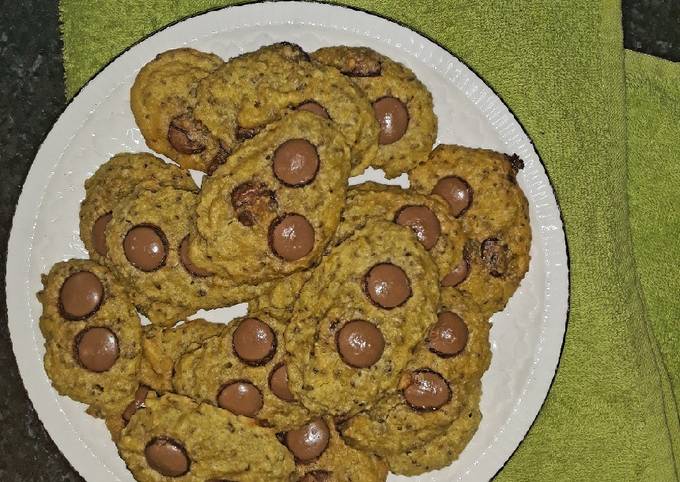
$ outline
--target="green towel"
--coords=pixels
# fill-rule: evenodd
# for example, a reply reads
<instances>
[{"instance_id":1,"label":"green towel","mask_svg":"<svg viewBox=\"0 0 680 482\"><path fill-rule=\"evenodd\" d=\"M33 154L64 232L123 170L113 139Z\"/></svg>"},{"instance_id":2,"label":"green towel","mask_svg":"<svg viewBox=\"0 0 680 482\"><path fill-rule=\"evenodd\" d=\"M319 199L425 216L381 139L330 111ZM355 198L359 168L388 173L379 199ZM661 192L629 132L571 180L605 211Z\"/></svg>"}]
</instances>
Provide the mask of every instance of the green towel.
<instances>
[{"instance_id":1,"label":"green towel","mask_svg":"<svg viewBox=\"0 0 680 482\"><path fill-rule=\"evenodd\" d=\"M498 480L637 480L678 481L680 425L666 366L676 369L673 380L678 387L678 334L673 332L674 295L677 291L678 240L678 219L672 208L673 184L673 152L679 153L677 129L678 84L666 83L667 98L675 97L675 120L653 85L672 67L653 69L627 76L636 82L629 92L632 107L627 110L620 4L612 0L435 1L387 0L359 0L346 3L399 21L431 37L466 61L499 93L524 125L542 158L553 183L563 213L570 256L571 283L570 310L565 345L556 379L542 411L523 443L499 475ZM143 36L183 16L229 2L204 0L162 2L61 0L67 91L71 95L107 61ZM633 229L629 217L627 182L627 149L633 151L630 169ZM639 134L626 137L627 119L632 130L643 124ZM656 110L644 111L648 98L657 101ZM630 55L628 65L635 72L639 60ZM659 230L656 223L664 221L673 232ZM651 149L643 144L659 136L663 136ZM654 166L645 163L649 154L657 155ZM669 197L657 196L661 187L669 192ZM655 125L664 118L664 129Z\"/></svg>"}]
</instances>

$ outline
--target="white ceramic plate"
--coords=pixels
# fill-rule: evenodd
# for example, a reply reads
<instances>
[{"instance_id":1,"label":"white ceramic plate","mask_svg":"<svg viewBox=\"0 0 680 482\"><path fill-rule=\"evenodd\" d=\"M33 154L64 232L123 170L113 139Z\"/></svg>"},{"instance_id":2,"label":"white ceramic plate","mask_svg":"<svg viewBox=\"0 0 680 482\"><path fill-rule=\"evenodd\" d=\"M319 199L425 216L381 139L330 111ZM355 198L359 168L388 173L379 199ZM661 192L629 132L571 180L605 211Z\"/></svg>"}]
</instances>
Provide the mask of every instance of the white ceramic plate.
<instances>
[{"instance_id":1,"label":"white ceramic plate","mask_svg":"<svg viewBox=\"0 0 680 482\"><path fill-rule=\"evenodd\" d=\"M568 268L563 229L556 200L543 167L527 135L503 103L478 76L447 51L413 31L373 15L335 6L294 2L254 4L215 11L180 22L142 41L116 59L88 84L62 114L41 147L26 180L15 214L9 245L6 280L9 323L14 350L25 387L45 427L72 465L89 481L133 481L101 421L85 415L84 406L54 392L42 366L43 340L38 324L41 309L34 294L41 288L40 277L58 260L87 256L78 234L78 204L84 196L83 181L116 152L148 150L129 110L129 90L137 71L160 51L185 46L214 52L225 59L271 42L289 40L310 51L322 46L340 44L369 46L411 67L432 92L440 125L438 141L490 148L520 155L526 164L518 179L529 200L533 237L531 269L504 311L494 316L491 337L493 360L483 379L482 420L479 430L458 461L445 469L418 477L418 481L485 480L493 476L518 446L536 416L548 392L559 358L565 327L568 302ZM225 321L243 313L243 308L223 309L208 316L215 321ZM380 179L380 172L371 172L363 178ZM393 475L390 480L407 480Z\"/></svg>"}]
</instances>

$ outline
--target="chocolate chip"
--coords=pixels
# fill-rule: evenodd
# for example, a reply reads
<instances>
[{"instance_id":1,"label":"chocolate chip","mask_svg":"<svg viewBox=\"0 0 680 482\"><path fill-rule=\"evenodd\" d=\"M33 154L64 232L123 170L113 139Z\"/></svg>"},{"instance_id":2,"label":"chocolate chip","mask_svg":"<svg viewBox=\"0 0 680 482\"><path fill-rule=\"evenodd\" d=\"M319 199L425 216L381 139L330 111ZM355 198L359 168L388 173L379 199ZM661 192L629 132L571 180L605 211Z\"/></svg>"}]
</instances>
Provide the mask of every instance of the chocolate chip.
<instances>
[{"instance_id":1,"label":"chocolate chip","mask_svg":"<svg viewBox=\"0 0 680 482\"><path fill-rule=\"evenodd\" d=\"M61 315L65 318L71 320L79 320L84 319L92 315L99 309L104 297L104 290L103 285L98 277L89 271L80 271L70 275L63 283L59 295L59 307Z\"/></svg>"},{"instance_id":2,"label":"chocolate chip","mask_svg":"<svg viewBox=\"0 0 680 482\"><path fill-rule=\"evenodd\" d=\"M269 387L273 394L282 400L289 402L294 401L294 396L290 390L286 365L282 363L274 367L269 376Z\"/></svg>"},{"instance_id":3,"label":"chocolate chip","mask_svg":"<svg viewBox=\"0 0 680 482\"><path fill-rule=\"evenodd\" d=\"M373 303L383 308L390 309L400 306L406 302L412 293L409 280L406 274L401 268L390 263L381 263L373 266L364 277L364 291Z\"/></svg>"},{"instance_id":4,"label":"chocolate chip","mask_svg":"<svg viewBox=\"0 0 680 482\"><path fill-rule=\"evenodd\" d=\"M300 482L331 482L331 474L324 470L315 470L305 474L300 480Z\"/></svg>"},{"instance_id":5,"label":"chocolate chip","mask_svg":"<svg viewBox=\"0 0 680 482\"><path fill-rule=\"evenodd\" d=\"M398 212L395 218L396 223L411 228L420 242L428 250L432 249L440 236L441 230L440 222L432 210L425 206L419 205L417 206L406 206L401 208Z\"/></svg>"},{"instance_id":6,"label":"chocolate chip","mask_svg":"<svg viewBox=\"0 0 680 482\"><path fill-rule=\"evenodd\" d=\"M99 217L95 222L92 229L92 241L95 251L101 256L105 257L108 251L105 234L106 228L112 217L112 213L110 212Z\"/></svg>"},{"instance_id":7,"label":"chocolate chip","mask_svg":"<svg viewBox=\"0 0 680 482\"><path fill-rule=\"evenodd\" d=\"M469 276L470 266L467 260L462 259L460 263L450 272L442 279L441 285L445 287L453 287L457 286L463 282Z\"/></svg>"},{"instance_id":8,"label":"chocolate chip","mask_svg":"<svg viewBox=\"0 0 680 482\"><path fill-rule=\"evenodd\" d=\"M146 224L142 224L131 228L126 235L123 244L124 252L129 262L134 266L142 271L147 272L155 271L164 265L167 257L167 241L163 232L158 227Z\"/></svg>"},{"instance_id":9,"label":"chocolate chip","mask_svg":"<svg viewBox=\"0 0 680 482\"><path fill-rule=\"evenodd\" d=\"M319 167L319 157L315 146L305 139L290 139L279 146L275 151L273 157L272 165L275 176L284 184L291 187L300 187L310 183L316 177Z\"/></svg>"},{"instance_id":10,"label":"chocolate chip","mask_svg":"<svg viewBox=\"0 0 680 482\"><path fill-rule=\"evenodd\" d=\"M144 452L146 460L151 468L162 475L169 477L179 477L189 472L191 462L186 450L181 443L169 437L156 437L147 443Z\"/></svg>"},{"instance_id":11,"label":"chocolate chip","mask_svg":"<svg viewBox=\"0 0 680 482\"><path fill-rule=\"evenodd\" d=\"M444 198L447 202L449 206L451 214L455 217L459 217L468 209L472 202L473 193L472 189L466 181L459 177L455 176L448 176L439 180L435 186L432 192Z\"/></svg>"},{"instance_id":12,"label":"chocolate chip","mask_svg":"<svg viewBox=\"0 0 680 482\"><path fill-rule=\"evenodd\" d=\"M236 214L238 221L245 226L252 226L256 224L259 218L264 217L266 212L275 210L277 206L277 202L275 193L267 187L267 185L261 182L250 181L241 184L234 188L231 194L231 202Z\"/></svg>"},{"instance_id":13,"label":"chocolate chip","mask_svg":"<svg viewBox=\"0 0 680 482\"><path fill-rule=\"evenodd\" d=\"M272 329L264 322L255 318L245 318L240 322L233 335L232 343L234 351L239 358L248 365L262 365L269 361L273 356L276 350L277 342L276 336Z\"/></svg>"},{"instance_id":14,"label":"chocolate chip","mask_svg":"<svg viewBox=\"0 0 680 482\"><path fill-rule=\"evenodd\" d=\"M348 76L355 77L373 77L381 75L382 71L382 64L377 56L358 51L356 51L347 58L345 62L340 68L341 73Z\"/></svg>"},{"instance_id":15,"label":"chocolate chip","mask_svg":"<svg viewBox=\"0 0 680 482\"><path fill-rule=\"evenodd\" d=\"M263 406L263 397L261 391L254 385L250 382L244 380L240 380L229 383L222 387L217 396L217 402L220 407L228 410L237 415L241 415L254 418Z\"/></svg>"},{"instance_id":16,"label":"chocolate chip","mask_svg":"<svg viewBox=\"0 0 680 482\"><path fill-rule=\"evenodd\" d=\"M307 111L315 114L321 117L327 119L331 119L326 109L320 104L312 100L303 103L297 106L294 110L301 111Z\"/></svg>"},{"instance_id":17,"label":"chocolate chip","mask_svg":"<svg viewBox=\"0 0 680 482\"><path fill-rule=\"evenodd\" d=\"M520 170L524 168L524 163L522 159L516 154L513 153L512 155L505 155L506 160L509 162L515 174Z\"/></svg>"},{"instance_id":18,"label":"chocolate chip","mask_svg":"<svg viewBox=\"0 0 680 482\"><path fill-rule=\"evenodd\" d=\"M307 219L301 215L293 213L288 213L276 219L271 223L269 231L269 241L270 247L275 255L287 261L294 261L303 258L311 252L314 246L315 234L314 229Z\"/></svg>"},{"instance_id":19,"label":"chocolate chip","mask_svg":"<svg viewBox=\"0 0 680 482\"><path fill-rule=\"evenodd\" d=\"M290 431L285 434L285 444L294 456L297 462L304 464L311 462L320 457L327 447L330 439L330 431L328 426L324 420L320 417L313 420L299 428Z\"/></svg>"},{"instance_id":20,"label":"chocolate chip","mask_svg":"<svg viewBox=\"0 0 680 482\"><path fill-rule=\"evenodd\" d=\"M410 384L403 390L403 395L408 405L415 410L422 411L433 411L439 409L451 399L451 390L446 380L439 374L430 370L424 369L412 373Z\"/></svg>"},{"instance_id":21,"label":"chocolate chip","mask_svg":"<svg viewBox=\"0 0 680 482\"><path fill-rule=\"evenodd\" d=\"M434 353L442 357L450 357L458 354L465 348L468 338L468 329L464 320L458 315L449 311L445 311L438 314L438 320L431 329L428 335L428 348Z\"/></svg>"},{"instance_id":22,"label":"chocolate chip","mask_svg":"<svg viewBox=\"0 0 680 482\"><path fill-rule=\"evenodd\" d=\"M193 263L189 257L189 234L183 238L180 244L179 250L180 256L180 262L189 273L194 276L199 277L206 277L212 274L210 271L200 268L193 264Z\"/></svg>"},{"instance_id":23,"label":"chocolate chip","mask_svg":"<svg viewBox=\"0 0 680 482\"><path fill-rule=\"evenodd\" d=\"M508 259L508 247L496 238L488 238L481 244L481 257L482 261L486 266L492 276L496 277L500 277L504 275L507 269Z\"/></svg>"},{"instance_id":24,"label":"chocolate chip","mask_svg":"<svg viewBox=\"0 0 680 482\"><path fill-rule=\"evenodd\" d=\"M76 356L79 362L84 368L97 373L108 371L115 363L119 355L119 349L117 337L110 329L102 327L86 328L76 335L75 342Z\"/></svg>"},{"instance_id":25,"label":"chocolate chip","mask_svg":"<svg viewBox=\"0 0 680 482\"><path fill-rule=\"evenodd\" d=\"M238 141L242 141L250 139L256 136L263 128L258 127L250 128L245 128L238 126L236 133L236 137Z\"/></svg>"},{"instance_id":26,"label":"chocolate chip","mask_svg":"<svg viewBox=\"0 0 680 482\"><path fill-rule=\"evenodd\" d=\"M407 109L403 102L397 98L388 96L377 100L373 104L374 114L380 126L379 144L384 145L392 144L403 137L408 127L409 121L409 114Z\"/></svg>"},{"instance_id":27,"label":"chocolate chip","mask_svg":"<svg viewBox=\"0 0 680 482\"><path fill-rule=\"evenodd\" d=\"M341 328L336 337L337 349L343 361L350 366L357 368L367 368L375 364L381 358L385 345L385 341L380 329L370 322L362 320L354 320L347 323Z\"/></svg>"},{"instance_id":28,"label":"chocolate chip","mask_svg":"<svg viewBox=\"0 0 680 482\"><path fill-rule=\"evenodd\" d=\"M204 126L197 120L188 115L183 115L174 118L170 123L167 136L169 142L174 149L183 154L197 154L205 150L206 146L204 142L207 134Z\"/></svg>"},{"instance_id":29,"label":"chocolate chip","mask_svg":"<svg viewBox=\"0 0 680 482\"><path fill-rule=\"evenodd\" d=\"M140 385L135 393L134 400L128 404L122 416L123 420L127 423L131 418L139 409L144 407L147 396L150 388L144 385Z\"/></svg>"}]
</instances>

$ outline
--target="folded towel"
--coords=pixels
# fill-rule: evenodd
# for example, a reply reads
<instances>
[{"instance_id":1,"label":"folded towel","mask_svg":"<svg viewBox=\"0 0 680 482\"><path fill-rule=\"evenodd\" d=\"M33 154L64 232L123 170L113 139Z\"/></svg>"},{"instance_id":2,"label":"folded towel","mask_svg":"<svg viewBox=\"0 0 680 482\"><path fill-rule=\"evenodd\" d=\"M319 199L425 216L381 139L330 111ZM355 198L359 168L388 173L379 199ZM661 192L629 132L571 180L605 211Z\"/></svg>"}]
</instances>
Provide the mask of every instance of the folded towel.
<instances>
[{"instance_id":1,"label":"folded towel","mask_svg":"<svg viewBox=\"0 0 680 482\"><path fill-rule=\"evenodd\" d=\"M346 3L393 18L435 39L473 67L509 105L533 140L554 185L563 214L569 247L571 277L570 312L564 349L555 382L540 415L525 440L497 478L501 480L678 480L678 415L665 366L678 367L677 303L671 298L677 293L678 215L669 221L668 231L648 231L662 220L655 206L665 206L669 217L673 217L672 175L645 164L647 152L658 153L657 165L678 152L678 135L671 136L673 112L662 113L662 104L646 118L644 104L655 92L653 75L628 73L641 87L628 95L640 105L636 112L628 111L630 125L645 124L641 137L626 139L626 94L620 4L612 0L531 0L472 2L465 0L428 1L394 0L357 0ZM71 95L111 58L142 37L186 15L230 2L201 0L164 2L61 0L67 93ZM629 174L642 184L631 183L634 250L628 209L626 149L638 149L639 161L630 166ZM647 180L664 183L672 197L650 196ZM675 95L675 120L677 113L678 83L667 85L669 95ZM651 149L642 149L652 136L665 136ZM668 120L667 130L653 129L658 119ZM651 303L659 303L648 313L644 308ZM669 289L666 298L656 291ZM660 351L654 335L662 340Z\"/></svg>"}]
</instances>

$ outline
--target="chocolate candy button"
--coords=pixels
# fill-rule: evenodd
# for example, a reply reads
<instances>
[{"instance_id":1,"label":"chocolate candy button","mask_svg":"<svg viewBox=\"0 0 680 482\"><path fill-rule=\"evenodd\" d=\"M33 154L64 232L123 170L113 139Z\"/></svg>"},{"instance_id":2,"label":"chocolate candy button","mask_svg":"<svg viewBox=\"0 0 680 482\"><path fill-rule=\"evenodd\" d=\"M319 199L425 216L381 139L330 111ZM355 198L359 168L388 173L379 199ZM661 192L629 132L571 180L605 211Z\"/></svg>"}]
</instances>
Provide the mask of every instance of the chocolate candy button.
<instances>
[{"instance_id":1,"label":"chocolate candy button","mask_svg":"<svg viewBox=\"0 0 680 482\"><path fill-rule=\"evenodd\" d=\"M297 187L303 186L311 182L315 177L318 171L319 165L319 157L315 146L308 141L303 139L290 139L279 146L275 151L273 157L273 170L276 177L283 183L288 186Z\"/></svg>"},{"instance_id":2,"label":"chocolate candy button","mask_svg":"<svg viewBox=\"0 0 680 482\"><path fill-rule=\"evenodd\" d=\"M105 231L108 224L112 218L112 213L109 212L99 217L95 222L92 229L92 241L96 252L100 255L106 257L108 250L106 243Z\"/></svg>"},{"instance_id":3,"label":"chocolate candy button","mask_svg":"<svg viewBox=\"0 0 680 482\"><path fill-rule=\"evenodd\" d=\"M126 257L131 264L142 271L148 272L156 270L165 264L167 253L167 242L165 236L159 228L149 225L137 225L128 231L123 242L123 246Z\"/></svg>"},{"instance_id":4,"label":"chocolate candy button","mask_svg":"<svg viewBox=\"0 0 680 482\"><path fill-rule=\"evenodd\" d=\"M252 365L261 365L269 361L276 351L277 340L273 331L267 324L256 318L246 318L241 321L234 332L232 342L233 348L237 356L246 363Z\"/></svg>"},{"instance_id":5,"label":"chocolate candy button","mask_svg":"<svg viewBox=\"0 0 680 482\"><path fill-rule=\"evenodd\" d=\"M481 258L492 276L496 277L500 277L504 275L507 269L508 261L508 248L499 239L493 238L484 240L481 246Z\"/></svg>"},{"instance_id":6,"label":"chocolate candy button","mask_svg":"<svg viewBox=\"0 0 680 482\"><path fill-rule=\"evenodd\" d=\"M384 338L378 327L371 323L363 320L354 320L345 324L339 331L336 339L338 352L345 363L356 368L366 368L375 364L380 358L383 352L385 344Z\"/></svg>"},{"instance_id":7,"label":"chocolate candy button","mask_svg":"<svg viewBox=\"0 0 680 482\"><path fill-rule=\"evenodd\" d=\"M211 272L200 268L193 264L189 256L189 237L188 235L183 238L180 244L179 250L180 256L180 260L185 269L192 275L198 277L206 277L211 275Z\"/></svg>"},{"instance_id":8,"label":"chocolate candy button","mask_svg":"<svg viewBox=\"0 0 680 482\"><path fill-rule=\"evenodd\" d=\"M270 226L269 235L270 249L279 257L287 261L294 261L302 258L311 252L313 248L315 235L313 227L305 217L297 214L287 214L274 220Z\"/></svg>"},{"instance_id":9,"label":"chocolate candy button","mask_svg":"<svg viewBox=\"0 0 680 482\"><path fill-rule=\"evenodd\" d=\"M78 271L67 278L59 291L59 310L64 318L71 320L83 320L98 310L104 298L104 287L98 277L88 271Z\"/></svg>"},{"instance_id":10,"label":"chocolate candy button","mask_svg":"<svg viewBox=\"0 0 680 482\"><path fill-rule=\"evenodd\" d=\"M62 316L70 320L78 320L87 318L97 311L100 306L104 296L104 289L102 284L98 277L89 271L80 271L69 276L62 285L59 296L59 306Z\"/></svg>"},{"instance_id":11,"label":"chocolate candy button","mask_svg":"<svg viewBox=\"0 0 680 482\"><path fill-rule=\"evenodd\" d=\"M170 123L167 136L169 142L175 150L183 154L196 154L201 152L205 149L205 145L198 140L202 135L202 126L195 120L185 115L174 118Z\"/></svg>"},{"instance_id":12,"label":"chocolate candy button","mask_svg":"<svg viewBox=\"0 0 680 482\"><path fill-rule=\"evenodd\" d=\"M444 198L449 205L450 211L453 216L458 217L464 213L469 207L472 201L472 189L466 181L456 176L448 176L439 180L435 186L432 192Z\"/></svg>"},{"instance_id":13,"label":"chocolate candy button","mask_svg":"<svg viewBox=\"0 0 680 482\"><path fill-rule=\"evenodd\" d=\"M406 274L401 268L390 263L380 263L371 268L364 278L364 290L368 297L377 305L384 308L389 309L399 306L406 302L411 295L411 289L409 280Z\"/></svg>"},{"instance_id":14,"label":"chocolate candy button","mask_svg":"<svg viewBox=\"0 0 680 482\"><path fill-rule=\"evenodd\" d=\"M390 144L395 142L402 138L406 131L409 123L409 114L405 105L397 98L388 96L380 99L373 103L374 114L380 125L379 144L384 145Z\"/></svg>"},{"instance_id":15,"label":"chocolate candy button","mask_svg":"<svg viewBox=\"0 0 680 482\"><path fill-rule=\"evenodd\" d=\"M113 332L107 328L101 327L94 327L83 330L76 336L75 343L77 359L83 367L93 372L104 372L110 369L115 363L118 358L119 354L118 340Z\"/></svg>"},{"instance_id":16,"label":"chocolate candy button","mask_svg":"<svg viewBox=\"0 0 680 482\"><path fill-rule=\"evenodd\" d=\"M406 401L413 409L423 411L427 410L432 411L436 410L448 402L451 397L451 391L448 384L444 378L439 374L430 370L421 370L414 372L411 376L411 383L404 389L403 394Z\"/></svg>"},{"instance_id":17,"label":"chocolate candy button","mask_svg":"<svg viewBox=\"0 0 680 482\"><path fill-rule=\"evenodd\" d=\"M470 267L468 262L464 258L455 268L442 279L441 285L445 287L454 287L459 285L466 279L469 274Z\"/></svg>"},{"instance_id":18,"label":"chocolate candy button","mask_svg":"<svg viewBox=\"0 0 680 482\"><path fill-rule=\"evenodd\" d=\"M330 433L329 428L323 419L317 418L297 429L285 433L285 444L292 453L297 461L304 464L311 462L319 457L326 449L328 445L330 437Z\"/></svg>"},{"instance_id":19,"label":"chocolate candy button","mask_svg":"<svg viewBox=\"0 0 680 482\"><path fill-rule=\"evenodd\" d=\"M306 473L299 482L329 482L331 479L331 475L329 472L322 470L317 470Z\"/></svg>"},{"instance_id":20,"label":"chocolate candy button","mask_svg":"<svg viewBox=\"0 0 680 482\"><path fill-rule=\"evenodd\" d=\"M272 371L269 378L269 386L273 394L282 400L290 402L294 400L294 396L289 388L288 381L287 369L285 364L278 364Z\"/></svg>"},{"instance_id":21,"label":"chocolate candy button","mask_svg":"<svg viewBox=\"0 0 680 482\"><path fill-rule=\"evenodd\" d=\"M254 417L263 406L263 396L259 389L251 383L247 381L236 381L224 386L220 391L217 398L218 405L222 408L226 409L237 415L243 415L249 417Z\"/></svg>"},{"instance_id":22,"label":"chocolate candy button","mask_svg":"<svg viewBox=\"0 0 680 482\"><path fill-rule=\"evenodd\" d=\"M410 227L414 232L419 240L428 251L436 244L441 232L441 227L438 219L431 209L425 206L405 206L399 210L395 218L395 222L401 225Z\"/></svg>"},{"instance_id":23,"label":"chocolate candy button","mask_svg":"<svg viewBox=\"0 0 680 482\"><path fill-rule=\"evenodd\" d=\"M239 222L245 226L252 226L256 224L259 218L263 216L266 212L275 210L277 205L276 194L263 183L251 182L246 182L237 186L231 193L231 202L237 218Z\"/></svg>"},{"instance_id":24,"label":"chocolate candy button","mask_svg":"<svg viewBox=\"0 0 680 482\"><path fill-rule=\"evenodd\" d=\"M127 423L131 418L139 409L144 407L145 401L149 391L149 387L144 385L140 385L137 390L134 397L133 401L129 403L122 415L123 420Z\"/></svg>"},{"instance_id":25,"label":"chocolate candy button","mask_svg":"<svg viewBox=\"0 0 680 482\"><path fill-rule=\"evenodd\" d=\"M147 444L144 451L146 460L150 467L162 475L169 477L179 477L185 474L189 471L191 462L183 444L168 437L156 437Z\"/></svg>"},{"instance_id":26,"label":"chocolate candy button","mask_svg":"<svg viewBox=\"0 0 680 482\"><path fill-rule=\"evenodd\" d=\"M445 311L438 315L438 320L431 329L428 336L428 346L431 351L443 357L449 357L458 354L465 348L468 338L468 329L464 320L458 315L449 311Z\"/></svg>"},{"instance_id":27,"label":"chocolate candy button","mask_svg":"<svg viewBox=\"0 0 680 482\"><path fill-rule=\"evenodd\" d=\"M303 103L296 107L296 110L301 111L307 111L315 114L321 117L327 119L331 119L328 113L324 107L318 103L314 101L308 101Z\"/></svg>"}]
</instances>

